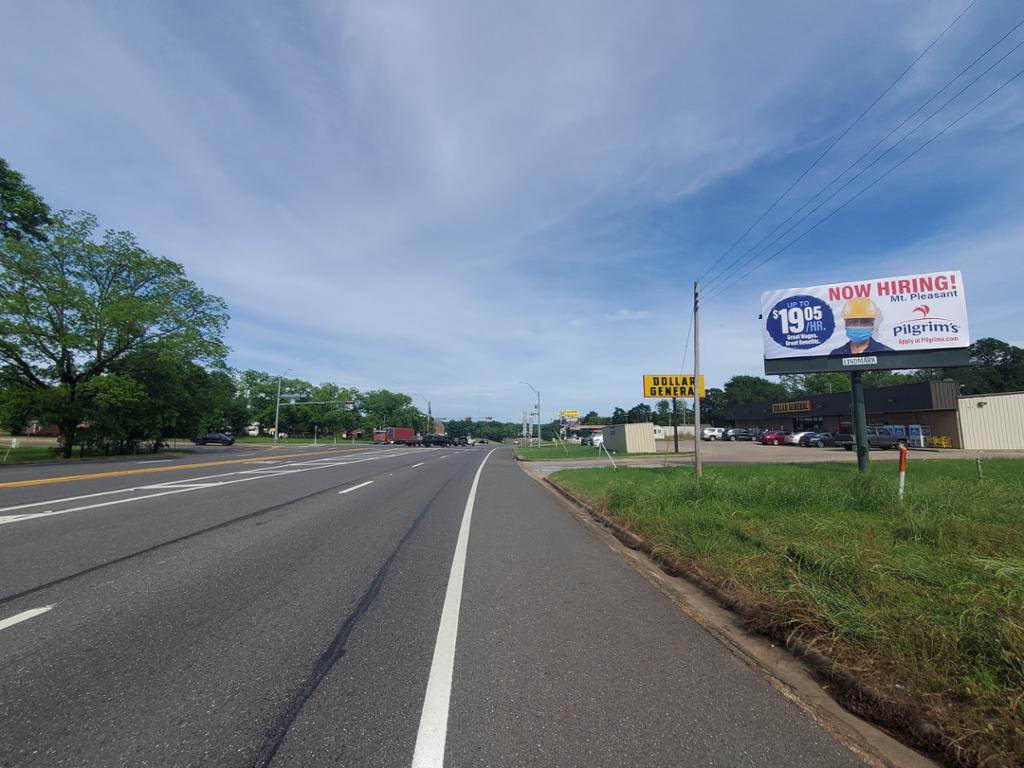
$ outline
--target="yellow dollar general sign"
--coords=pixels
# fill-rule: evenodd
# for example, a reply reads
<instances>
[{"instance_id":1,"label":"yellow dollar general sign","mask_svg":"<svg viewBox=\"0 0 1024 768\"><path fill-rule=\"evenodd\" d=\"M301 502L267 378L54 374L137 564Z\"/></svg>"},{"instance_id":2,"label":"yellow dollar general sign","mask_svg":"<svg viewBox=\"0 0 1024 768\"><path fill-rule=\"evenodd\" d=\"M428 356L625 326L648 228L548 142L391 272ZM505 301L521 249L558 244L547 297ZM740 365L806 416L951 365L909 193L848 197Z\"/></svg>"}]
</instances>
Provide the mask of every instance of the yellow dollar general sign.
<instances>
[{"instance_id":1,"label":"yellow dollar general sign","mask_svg":"<svg viewBox=\"0 0 1024 768\"><path fill-rule=\"evenodd\" d=\"M643 378L644 398L694 398L694 375L667 375L645 374ZM705 397L705 385L704 376L700 376L699 393L701 397Z\"/></svg>"},{"instance_id":2,"label":"yellow dollar general sign","mask_svg":"<svg viewBox=\"0 0 1024 768\"><path fill-rule=\"evenodd\" d=\"M579 418L580 414L579 410L562 410L558 412L558 414L568 419Z\"/></svg>"}]
</instances>

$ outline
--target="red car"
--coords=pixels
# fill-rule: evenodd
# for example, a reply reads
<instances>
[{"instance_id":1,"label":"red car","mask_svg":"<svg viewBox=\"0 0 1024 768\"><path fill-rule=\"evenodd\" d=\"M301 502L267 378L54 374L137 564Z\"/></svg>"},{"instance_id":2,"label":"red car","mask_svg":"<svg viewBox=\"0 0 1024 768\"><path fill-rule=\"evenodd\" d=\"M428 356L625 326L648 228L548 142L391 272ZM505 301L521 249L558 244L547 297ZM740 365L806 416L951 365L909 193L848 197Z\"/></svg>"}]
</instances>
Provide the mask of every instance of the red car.
<instances>
[{"instance_id":1,"label":"red car","mask_svg":"<svg viewBox=\"0 0 1024 768\"><path fill-rule=\"evenodd\" d=\"M791 431L778 430L780 431L769 431L761 434L759 437L760 442L764 445L773 445L777 446L783 444L785 436L792 434Z\"/></svg>"}]
</instances>

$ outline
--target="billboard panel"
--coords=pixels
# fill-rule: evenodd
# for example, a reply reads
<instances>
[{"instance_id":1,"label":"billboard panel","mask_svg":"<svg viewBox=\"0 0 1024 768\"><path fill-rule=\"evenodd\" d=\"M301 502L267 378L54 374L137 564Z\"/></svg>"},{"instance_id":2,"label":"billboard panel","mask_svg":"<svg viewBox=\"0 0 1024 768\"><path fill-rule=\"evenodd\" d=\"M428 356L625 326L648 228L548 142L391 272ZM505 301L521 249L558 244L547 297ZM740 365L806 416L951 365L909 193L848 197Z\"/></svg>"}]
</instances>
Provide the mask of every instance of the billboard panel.
<instances>
[{"instance_id":1,"label":"billboard panel","mask_svg":"<svg viewBox=\"0 0 1024 768\"><path fill-rule=\"evenodd\" d=\"M695 383L693 375L665 374L643 374L643 380L644 398L694 398ZM701 374L699 384L699 393L701 397L705 397L704 376Z\"/></svg>"},{"instance_id":2,"label":"billboard panel","mask_svg":"<svg viewBox=\"0 0 1024 768\"><path fill-rule=\"evenodd\" d=\"M927 367L930 359L948 361L965 360L970 341L962 275L957 270L771 291L762 294L762 325L765 365L768 373L798 370L850 370L858 368ZM950 354L949 350L964 350L963 354ZM780 361L795 361L788 368Z\"/></svg>"}]
</instances>

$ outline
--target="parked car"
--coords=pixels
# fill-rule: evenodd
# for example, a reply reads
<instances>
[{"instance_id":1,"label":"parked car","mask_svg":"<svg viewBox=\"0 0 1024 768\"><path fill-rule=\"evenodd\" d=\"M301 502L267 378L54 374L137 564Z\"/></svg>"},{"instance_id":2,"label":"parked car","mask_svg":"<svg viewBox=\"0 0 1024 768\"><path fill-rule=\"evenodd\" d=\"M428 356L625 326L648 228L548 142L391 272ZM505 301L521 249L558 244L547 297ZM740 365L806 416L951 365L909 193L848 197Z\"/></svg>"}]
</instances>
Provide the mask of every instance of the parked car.
<instances>
[{"instance_id":1,"label":"parked car","mask_svg":"<svg viewBox=\"0 0 1024 768\"><path fill-rule=\"evenodd\" d=\"M909 438L905 435L899 434L884 427L872 427L868 426L867 433L869 448L879 448L885 450L909 445ZM855 434L843 432L835 436L836 445L842 446L845 450L852 451L855 444Z\"/></svg>"},{"instance_id":2,"label":"parked car","mask_svg":"<svg viewBox=\"0 0 1024 768\"><path fill-rule=\"evenodd\" d=\"M782 444L787 436L791 434L791 432L784 430L776 430L774 431L767 431L761 434L759 438L760 442L764 445L773 445L777 446Z\"/></svg>"},{"instance_id":3,"label":"parked car","mask_svg":"<svg viewBox=\"0 0 1024 768\"><path fill-rule=\"evenodd\" d=\"M231 435L219 432L210 432L200 437L193 438L192 442L197 445L204 445L212 443L228 446L234 444L235 438Z\"/></svg>"},{"instance_id":4,"label":"parked car","mask_svg":"<svg viewBox=\"0 0 1024 768\"><path fill-rule=\"evenodd\" d=\"M748 429L740 428L732 428L725 431L722 438L727 441L750 441L755 439Z\"/></svg>"},{"instance_id":5,"label":"parked car","mask_svg":"<svg viewBox=\"0 0 1024 768\"><path fill-rule=\"evenodd\" d=\"M829 432L809 432L802 435L799 441L799 445L806 447L832 447L836 445L835 438L833 434Z\"/></svg>"},{"instance_id":6,"label":"parked car","mask_svg":"<svg viewBox=\"0 0 1024 768\"><path fill-rule=\"evenodd\" d=\"M725 428L719 427L706 427L701 429L701 440L713 441L722 439L725 432Z\"/></svg>"},{"instance_id":7,"label":"parked car","mask_svg":"<svg viewBox=\"0 0 1024 768\"><path fill-rule=\"evenodd\" d=\"M792 445L799 445L800 438L808 434L813 434L814 430L802 430L804 431L794 432L785 436L784 443Z\"/></svg>"},{"instance_id":8,"label":"parked car","mask_svg":"<svg viewBox=\"0 0 1024 768\"><path fill-rule=\"evenodd\" d=\"M603 433L597 432L583 437L580 444L586 445L590 445L595 447L599 447L603 445L604 438Z\"/></svg>"}]
</instances>

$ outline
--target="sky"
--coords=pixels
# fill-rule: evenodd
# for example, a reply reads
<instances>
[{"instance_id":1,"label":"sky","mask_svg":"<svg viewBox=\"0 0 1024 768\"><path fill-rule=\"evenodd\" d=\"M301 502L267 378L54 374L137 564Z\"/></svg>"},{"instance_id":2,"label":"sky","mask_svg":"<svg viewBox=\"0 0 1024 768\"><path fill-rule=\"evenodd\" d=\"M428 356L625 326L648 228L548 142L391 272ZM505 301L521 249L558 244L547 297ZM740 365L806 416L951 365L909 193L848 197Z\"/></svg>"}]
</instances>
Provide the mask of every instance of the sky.
<instances>
[{"instance_id":1,"label":"sky","mask_svg":"<svg viewBox=\"0 0 1024 768\"><path fill-rule=\"evenodd\" d=\"M701 368L710 387L739 374L763 375L759 295L765 290L943 270L962 270L973 338L992 336L1024 346L1020 302L1024 262L1024 76L1012 81L928 146L785 251L768 258L1024 68L1022 25L838 183L842 183L962 90L968 88L778 244L762 251L797 219L775 228L1024 18L1016 0L978 0L730 252L729 248L969 4L969 0L777 0L491 2L487 1L172 0L0 3L0 154L56 208L90 210L105 228L132 230L148 250L182 263L192 279L230 305L230 365L354 387L416 393L439 417L520 420L540 389L545 421L561 408L603 413L642 402L641 374L692 372L690 332L694 280L702 279Z\"/></svg>"}]
</instances>

